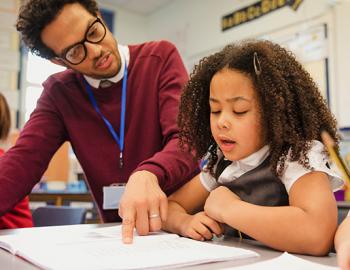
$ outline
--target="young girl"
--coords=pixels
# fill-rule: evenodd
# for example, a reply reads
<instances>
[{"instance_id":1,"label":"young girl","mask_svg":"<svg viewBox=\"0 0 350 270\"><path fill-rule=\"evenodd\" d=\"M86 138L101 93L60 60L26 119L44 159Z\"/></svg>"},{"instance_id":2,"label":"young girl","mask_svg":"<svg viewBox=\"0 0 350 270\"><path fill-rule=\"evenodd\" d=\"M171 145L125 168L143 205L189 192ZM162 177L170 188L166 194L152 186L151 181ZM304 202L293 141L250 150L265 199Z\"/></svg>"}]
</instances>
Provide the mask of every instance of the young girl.
<instances>
[{"instance_id":1,"label":"young girl","mask_svg":"<svg viewBox=\"0 0 350 270\"><path fill-rule=\"evenodd\" d=\"M0 217L0 229L8 229L29 227L33 226L32 216L29 207L29 200L27 196L26 198L17 204L11 211ZM9 107L6 100L4 96L0 93L0 143L1 141L5 142L9 134L11 123L10 112ZM0 148L0 157L4 153L4 149Z\"/></svg>"},{"instance_id":2,"label":"young girl","mask_svg":"<svg viewBox=\"0 0 350 270\"><path fill-rule=\"evenodd\" d=\"M311 77L296 60L292 54L279 46L267 41L249 41L241 44L229 45L219 52L201 60L194 70L181 98L179 121L181 146L192 153L200 160L205 154L207 163L201 173L180 189L169 197L169 209L167 220L163 224L163 229L199 240L211 239L213 234L220 235L224 232L236 230L245 237L251 237L275 249L291 252L315 255L323 255L327 253L332 244L337 224L337 207L332 191L340 188L344 182L329 170L327 155L320 137L321 130L326 130L335 138L337 138L335 121Z\"/></svg>"}]
</instances>

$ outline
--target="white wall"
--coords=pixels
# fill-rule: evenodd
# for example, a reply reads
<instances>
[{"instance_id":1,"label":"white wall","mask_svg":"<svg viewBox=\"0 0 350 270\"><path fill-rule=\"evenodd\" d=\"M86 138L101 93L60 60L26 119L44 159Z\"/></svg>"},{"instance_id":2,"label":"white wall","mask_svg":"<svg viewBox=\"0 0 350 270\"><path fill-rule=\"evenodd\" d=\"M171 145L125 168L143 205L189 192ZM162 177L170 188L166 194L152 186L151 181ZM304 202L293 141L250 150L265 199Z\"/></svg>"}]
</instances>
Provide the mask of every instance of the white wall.
<instances>
[{"instance_id":1,"label":"white wall","mask_svg":"<svg viewBox=\"0 0 350 270\"><path fill-rule=\"evenodd\" d=\"M167 36L176 43L178 38L172 34L183 31L182 35L186 44L184 52L187 56L201 55L205 52L220 48L224 45L234 41L246 38L259 36L282 28L286 26L310 19L326 12L329 6L327 1L319 0L306 0L302 3L297 12L288 7L282 8L256 20L231 29L224 32L221 31L221 17L226 14L256 2L256 0L242 0L238 1L226 0L193 0L189 1L185 0L176 0L170 5L152 14L149 19L150 39L158 39Z\"/></svg>"},{"instance_id":2,"label":"white wall","mask_svg":"<svg viewBox=\"0 0 350 270\"><path fill-rule=\"evenodd\" d=\"M101 3L99 6L102 7L107 8L115 12L114 25L114 34L116 38L118 43L123 44L135 44L144 42L148 39L149 41L147 24L148 18L139 14L134 13L117 6L110 5Z\"/></svg>"},{"instance_id":3,"label":"white wall","mask_svg":"<svg viewBox=\"0 0 350 270\"><path fill-rule=\"evenodd\" d=\"M335 52L336 62L335 79L337 82L336 96L337 102L337 109L338 113L337 117L340 126L350 126L350 28L350 15L349 17L350 9L350 1L346 2L343 2L335 7L335 24L336 34L335 39L336 47Z\"/></svg>"}]
</instances>

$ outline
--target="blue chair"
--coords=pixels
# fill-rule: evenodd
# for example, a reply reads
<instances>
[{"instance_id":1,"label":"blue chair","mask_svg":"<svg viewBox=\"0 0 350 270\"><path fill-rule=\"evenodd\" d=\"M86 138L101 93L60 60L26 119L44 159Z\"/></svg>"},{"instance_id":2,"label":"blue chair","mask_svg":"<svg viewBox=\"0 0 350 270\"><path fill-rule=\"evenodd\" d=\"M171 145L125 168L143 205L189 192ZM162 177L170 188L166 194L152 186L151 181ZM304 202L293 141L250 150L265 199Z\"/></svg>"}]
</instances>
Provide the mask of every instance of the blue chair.
<instances>
[{"instance_id":1,"label":"blue chair","mask_svg":"<svg viewBox=\"0 0 350 270\"><path fill-rule=\"evenodd\" d=\"M35 227L50 226L66 225L83 224L85 223L86 209L82 208L73 207L65 206L46 206L42 207L39 207L33 211L32 215L34 224Z\"/></svg>"}]
</instances>

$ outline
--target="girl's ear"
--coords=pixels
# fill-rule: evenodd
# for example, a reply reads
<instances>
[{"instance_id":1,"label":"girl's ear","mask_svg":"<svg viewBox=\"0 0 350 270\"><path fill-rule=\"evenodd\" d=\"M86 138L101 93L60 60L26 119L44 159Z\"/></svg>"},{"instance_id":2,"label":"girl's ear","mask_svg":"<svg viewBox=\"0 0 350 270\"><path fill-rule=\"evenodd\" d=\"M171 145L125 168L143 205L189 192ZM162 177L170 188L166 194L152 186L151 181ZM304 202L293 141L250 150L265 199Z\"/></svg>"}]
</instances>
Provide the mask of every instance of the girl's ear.
<instances>
[{"instance_id":1,"label":"girl's ear","mask_svg":"<svg viewBox=\"0 0 350 270\"><path fill-rule=\"evenodd\" d=\"M58 65L62 66L67 67L67 66L62 59L61 59L57 57L53 57L55 58L51 58L50 61L51 62Z\"/></svg>"}]
</instances>

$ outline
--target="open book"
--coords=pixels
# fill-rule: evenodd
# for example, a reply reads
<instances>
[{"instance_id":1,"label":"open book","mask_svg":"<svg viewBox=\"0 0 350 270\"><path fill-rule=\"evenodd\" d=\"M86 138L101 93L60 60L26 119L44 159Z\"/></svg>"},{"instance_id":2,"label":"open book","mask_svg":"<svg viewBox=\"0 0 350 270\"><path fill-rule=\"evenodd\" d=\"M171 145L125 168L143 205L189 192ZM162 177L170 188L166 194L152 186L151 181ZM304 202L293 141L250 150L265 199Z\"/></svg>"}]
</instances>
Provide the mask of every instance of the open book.
<instances>
[{"instance_id":1,"label":"open book","mask_svg":"<svg viewBox=\"0 0 350 270\"><path fill-rule=\"evenodd\" d=\"M134 243L131 245L124 245L121 240L121 226L116 226L86 230L76 229L72 226L64 228L64 225L61 230L34 230L30 233L14 235L10 235L0 236L0 246L13 254L21 257L43 269L62 270L69 269L80 270L78 269L91 270L96 269L100 270L107 269L161 269L228 260L234 260L259 256L257 253L248 250L202 242L180 237L176 234L160 233L154 234L147 236L134 236Z\"/></svg>"}]
</instances>

